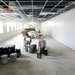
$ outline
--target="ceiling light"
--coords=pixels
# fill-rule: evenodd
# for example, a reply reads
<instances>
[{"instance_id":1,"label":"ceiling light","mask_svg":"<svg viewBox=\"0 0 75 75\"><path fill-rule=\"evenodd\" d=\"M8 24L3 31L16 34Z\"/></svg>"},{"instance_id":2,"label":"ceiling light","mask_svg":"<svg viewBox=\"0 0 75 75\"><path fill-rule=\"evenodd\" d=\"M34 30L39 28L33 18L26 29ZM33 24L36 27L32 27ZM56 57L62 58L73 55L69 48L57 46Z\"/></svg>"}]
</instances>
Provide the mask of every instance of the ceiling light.
<instances>
[{"instance_id":1,"label":"ceiling light","mask_svg":"<svg viewBox=\"0 0 75 75\"><path fill-rule=\"evenodd\" d=\"M56 14L56 12L41 12L40 15L44 15L51 14Z\"/></svg>"},{"instance_id":2,"label":"ceiling light","mask_svg":"<svg viewBox=\"0 0 75 75\"><path fill-rule=\"evenodd\" d=\"M29 24L34 25L35 23L33 21Z\"/></svg>"}]
</instances>

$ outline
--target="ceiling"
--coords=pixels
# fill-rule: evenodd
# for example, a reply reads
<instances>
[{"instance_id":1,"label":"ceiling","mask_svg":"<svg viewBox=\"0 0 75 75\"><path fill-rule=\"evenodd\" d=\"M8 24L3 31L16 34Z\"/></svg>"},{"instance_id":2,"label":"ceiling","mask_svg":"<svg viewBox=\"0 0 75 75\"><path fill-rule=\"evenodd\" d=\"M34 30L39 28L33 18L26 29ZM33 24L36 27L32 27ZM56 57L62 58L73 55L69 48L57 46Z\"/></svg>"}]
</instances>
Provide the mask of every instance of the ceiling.
<instances>
[{"instance_id":1,"label":"ceiling","mask_svg":"<svg viewBox=\"0 0 75 75\"><path fill-rule=\"evenodd\" d=\"M25 21L29 20L30 21L31 20L40 22L44 21L48 19L52 16L56 14L57 14L58 11L65 8L67 6L73 2L75 2L75 0L0 0L0 17L11 19L18 20L27 20ZM8 10L8 7L12 8L11 9L11 11Z\"/></svg>"}]
</instances>

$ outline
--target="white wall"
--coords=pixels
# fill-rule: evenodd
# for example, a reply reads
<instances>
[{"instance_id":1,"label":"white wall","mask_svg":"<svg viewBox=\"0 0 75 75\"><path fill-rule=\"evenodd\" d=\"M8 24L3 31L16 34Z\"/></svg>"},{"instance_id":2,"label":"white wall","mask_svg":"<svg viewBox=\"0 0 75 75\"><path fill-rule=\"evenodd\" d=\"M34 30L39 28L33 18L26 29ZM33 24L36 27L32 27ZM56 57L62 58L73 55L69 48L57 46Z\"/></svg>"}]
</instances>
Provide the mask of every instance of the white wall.
<instances>
[{"instance_id":1,"label":"white wall","mask_svg":"<svg viewBox=\"0 0 75 75\"><path fill-rule=\"evenodd\" d=\"M20 25L20 23L16 21L13 21L13 20L7 20L8 19L0 18L0 22L2 22L2 26L3 26L3 33L1 33L1 28L0 28L0 43L20 33L22 28L24 27L22 25ZM9 32L7 31L7 26L9 26ZM13 30L12 30L12 26L13 26ZM18 26L18 28L16 28ZM16 26L16 27L15 26Z\"/></svg>"},{"instance_id":2,"label":"white wall","mask_svg":"<svg viewBox=\"0 0 75 75\"><path fill-rule=\"evenodd\" d=\"M49 20L42 23L43 32L46 34L50 35L51 36L58 41L73 49L74 51L75 49L75 9L73 9L69 11L64 13Z\"/></svg>"},{"instance_id":3,"label":"white wall","mask_svg":"<svg viewBox=\"0 0 75 75\"><path fill-rule=\"evenodd\" d=\"M36 31L38 31L40 29L41 31L41 27L43 25L40 23L36 23L35 26Z\"/></svg>"}]
</instances>

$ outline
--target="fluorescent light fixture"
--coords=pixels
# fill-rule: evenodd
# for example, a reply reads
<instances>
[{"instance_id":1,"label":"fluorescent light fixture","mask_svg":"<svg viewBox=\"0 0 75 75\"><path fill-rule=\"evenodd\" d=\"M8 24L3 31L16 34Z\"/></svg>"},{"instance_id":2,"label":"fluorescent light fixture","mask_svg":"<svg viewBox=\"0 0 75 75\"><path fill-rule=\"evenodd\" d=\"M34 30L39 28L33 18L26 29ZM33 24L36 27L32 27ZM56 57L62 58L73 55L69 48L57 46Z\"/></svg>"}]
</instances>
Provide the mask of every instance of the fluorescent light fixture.
<instances>
[{"instance_id":1,"label":"fluorescent light fixture","mask_svg":"<svg viewBox=\"0 0 75 75\"><path fill-rule=\"evenodd\" d=\"M44 18L37 18L37 20L42 20Z\"/></svg>"},{"instance_id":2,"label":"fluorescent light fixture","mask_svg":"<svg viewBox=\"0 0 75 75\"><path fill-rule=\"evenodd\" d=\"M33 22L30 24L34 25L36 23Z\"/></svg>"},{"instance_id":3,"label":"fluorescent light fixture","mask_svg":"<svg viewBox=\"0 0 75 75\"><path fill-rule=\"evenodd\" d=\"M30 5L23 5L22 8L25 9L32 9L32 6ZM42 7L41 6L37 7L39 6L33 6L33 9L41 9ZM20 9L19 7L18 9Z\"/></svg>"},{"instance_id":4,"label":"fluorescent light fixture","mask_svg":"<svg viewBox=\"0 0 75 75\"><path fill-rule=\"evenodd\" d=\"M51 14L56 14L56 12L41 12L40 15L44 15Z\"/></svg>"},{"instance_id":5,"label":"fluorescent light fixture","mask_svg":"<svg viewBox=\"0 0 75 75\"><path fill-rule=\"evenodd\" d=\"M37 18L37 20L43 20L41 19L45 20L47 18Z\"/></svg>"},{"instance_id":6,"label":"fluorescent light fixture","mask_svg":"<svg viewBox=\"0 0 75 75\"><path fill-rule=\"evenodd\" d=\"M15 12L11 13L0 13L0 15L19 15Z\"/></svg>"},{"instance_id":7,"label":"fluorescent light fixture","mask_svg":"<svg viewBox=\"0 0 75 75\"><path fill-rule=\"evenodd\" d=\"M29 24L34 25L35 23L33 21Z\"/></svg>"},{"instance_id":8,"label":"fluorescent light fixture","mask_svg":"<svg viewBox=\"0 0 75 75\"><path fill-rule=\"evenodd\" d=\"M34 15L32 15L25 15L29 17L32 16Z\"/></svg>"}]
</instances>

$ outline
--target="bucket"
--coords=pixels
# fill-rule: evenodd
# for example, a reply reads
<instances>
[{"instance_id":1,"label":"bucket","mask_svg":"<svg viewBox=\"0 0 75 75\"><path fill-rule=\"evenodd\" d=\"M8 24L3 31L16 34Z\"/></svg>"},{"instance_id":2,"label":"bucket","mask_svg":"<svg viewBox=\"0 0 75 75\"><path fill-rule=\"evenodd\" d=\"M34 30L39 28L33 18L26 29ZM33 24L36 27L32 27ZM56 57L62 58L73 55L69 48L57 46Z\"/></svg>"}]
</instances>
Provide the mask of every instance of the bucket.
<instances>
[{"instance_id":1,"label":"bucket","mask_svg":"<svg viewBox=\"0 0 75 75\"><path fill-rule=\"evenodd\" d=\"M7 64L8 60L8 55L4 54L6 55L1 55L1 63L3 64Z\"/></svg>"},{"instance_id":2,"label":"bucket","mask_svg":"<svg viewBox=\"0 0 75 75\"><path fill-rule=\"evenodd\" d=\"M15 62L17 59L17 53L11 53L10 56L12 62Z\"/></svg>"},{"instance_id":3,"label":"bucket","mask_svg":"<svg viewBox=\"0 0 75 75\"><path fill-rule=\"evenodd\" d=\"M48 48L46 46L45 49L44 53L47 57L48 53Z\"/></svg>"}]
</instances>

